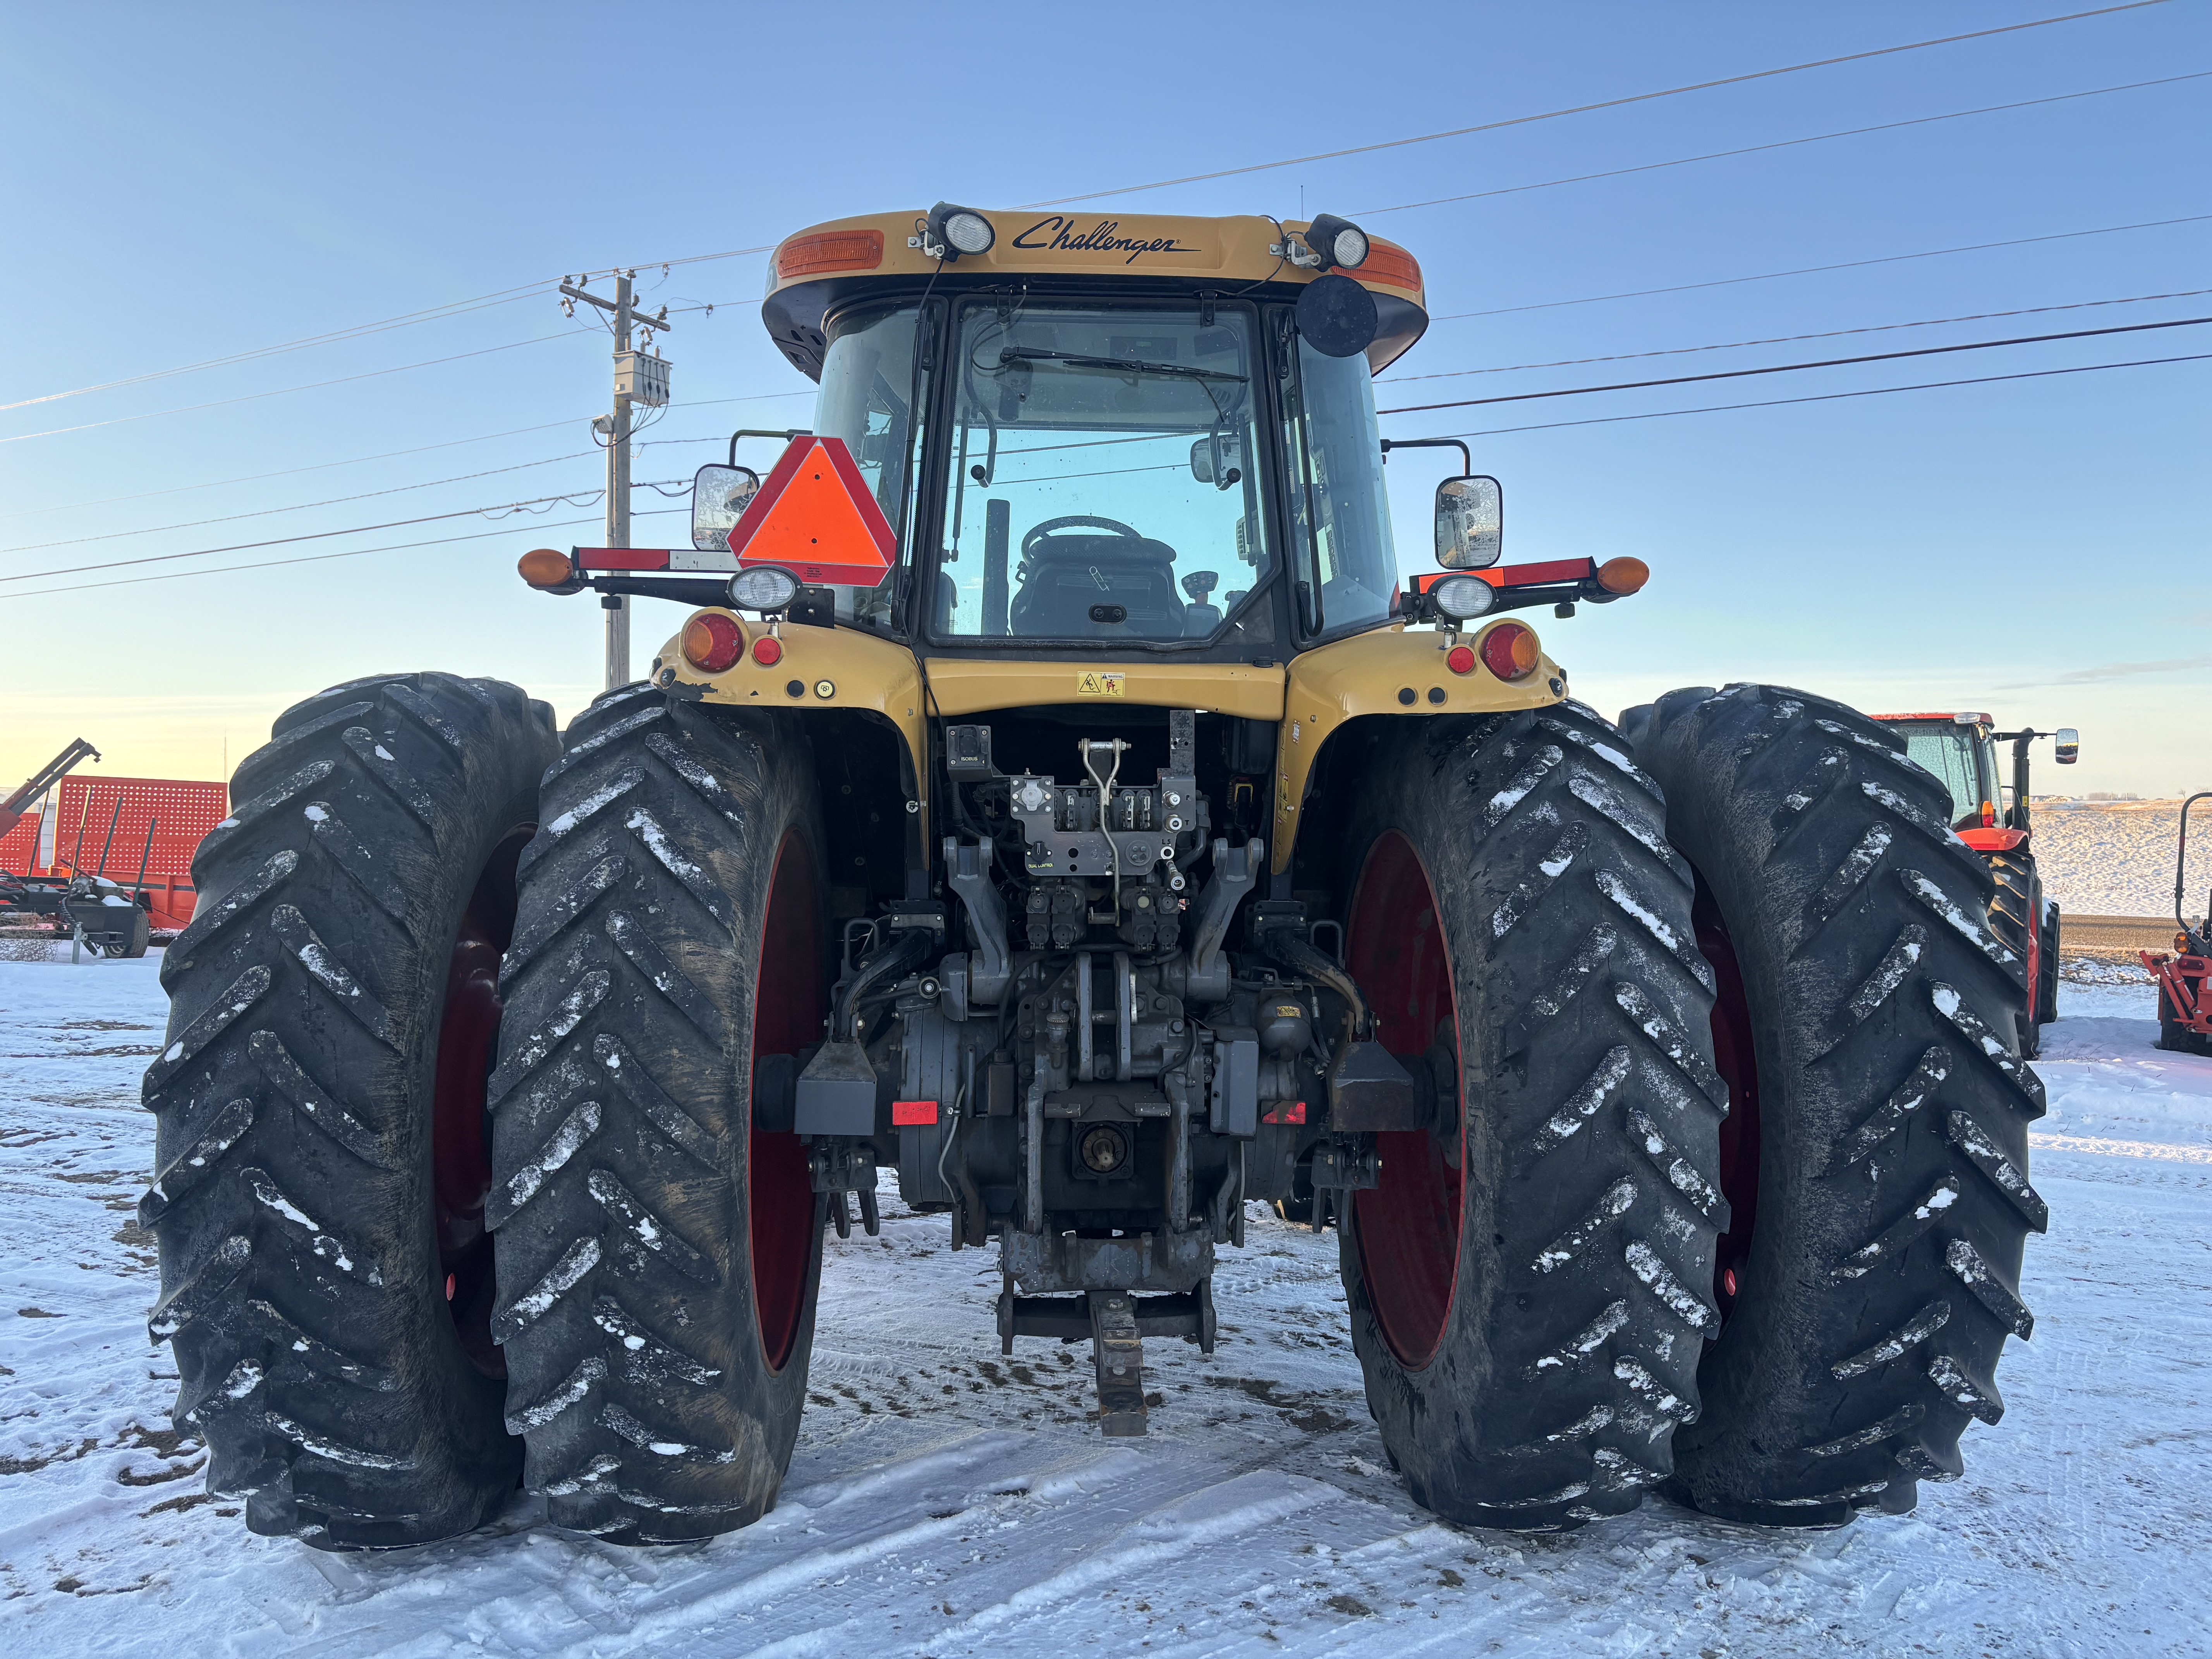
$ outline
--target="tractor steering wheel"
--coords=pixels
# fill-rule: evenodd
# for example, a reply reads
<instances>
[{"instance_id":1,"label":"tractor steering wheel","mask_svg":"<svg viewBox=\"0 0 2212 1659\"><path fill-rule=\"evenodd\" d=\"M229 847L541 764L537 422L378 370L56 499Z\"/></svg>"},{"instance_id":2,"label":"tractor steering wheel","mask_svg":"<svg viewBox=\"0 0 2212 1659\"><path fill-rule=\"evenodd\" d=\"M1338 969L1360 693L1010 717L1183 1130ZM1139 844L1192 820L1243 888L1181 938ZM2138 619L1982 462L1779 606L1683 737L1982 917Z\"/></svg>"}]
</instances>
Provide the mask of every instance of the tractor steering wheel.
<instances>
[{"instance_id":1,"label":"tractor steering wheel","mask_svg":"<svg viewBox=\"0 0 2212 1659\"><path fill-rule=\"evenodd\" d=\"M1057 530L1077 526L1087 526L1109 530L1126 538L1142 539L1141 532L1119 520L1095 515L1077 514L1055 518L1037 524L1025 533L1020 545L1020 556L1025 561L1038 543Z\"/></svg>"}]
</instances>

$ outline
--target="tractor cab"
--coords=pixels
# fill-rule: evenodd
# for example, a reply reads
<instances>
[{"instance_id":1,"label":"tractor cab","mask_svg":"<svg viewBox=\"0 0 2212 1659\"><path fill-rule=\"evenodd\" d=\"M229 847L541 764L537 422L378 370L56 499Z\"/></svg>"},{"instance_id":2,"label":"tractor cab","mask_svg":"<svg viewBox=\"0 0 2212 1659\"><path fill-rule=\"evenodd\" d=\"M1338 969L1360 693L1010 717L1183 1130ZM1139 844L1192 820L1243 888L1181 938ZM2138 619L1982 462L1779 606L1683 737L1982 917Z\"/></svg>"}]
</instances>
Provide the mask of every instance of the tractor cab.
<instances>
[{"instance_id":1,"label":"tractor cab","mask_svg":"<svg viewBox=\"0 0 2212 1659\"><path fill-rule=\"evenodd\" d=\"M2021 1053L2031 1059L2039 1052L2039 1027L2056 1018L2060 927L2059 907L2045 896L2031 842L2029 757L2035 739L2053 737L2056 763L2068 766L2078 761L2079 735L2075 728L1998 732L1986 712L1923 712L1873 716L1905 742L1906 757L1941 782L1949 796L1950 827L1957 837L1983 858L1996 884L1988 904L1988 925L2004 949L2016 957L2026 992L2015 1021ZM2011 745L2012 772L2008 782L2002 781L1997 760L2000 743Z\"/></svg>"},{"instance_id":2,"label":"tractor cab","mask_svg":"<svg viewBox=\"0 0 2212 1659\"><path fill-rule=\"evenodd\" d=\"M1281 661L1304 643L1389 622L1401 599L1371 377L1413 343L1427 325L1419 269L1409 255L1338 221L1290 229L1265 218L1082 222L1065 216L988 216L942 204L929 215L844 221L793 236L780 248L763 319L780 348L821 387L811 439L842 444L883 522L885 556L874 571L830 573L836 615L939 655L1101 647L1198 661ZM696 541L710 550L731 544L758 479L732 459L702 477ZM1496 559L1495 484L1483 479L1486 540L1455 561L1465 567ZM787 547L739 550L738 562L788 561ZM1468 490L1441 501L1456 535Z\"/></svg>"},{"instance_id":3,"label":"tractor cab","mask_svg":"<svg viewBox=\"0 0 2212 1659\"><path fill-rule=\"evenodd\" d=\"M1986 712L1885 714L1873 717L1904 739L1908 757L1944 783L1953 806L1952 829L1960 833L2000 830L2024 836L2030 828L2029 759L2033 741L2045 736L2055 738L2053 759L2063 766L2077 763L2080 735L2075 728L1998 732ZM2005 781L1999 769L1999 744L2011 744L2012 776Z\"/></svg>"},{"instance_id":4,"label":"tractor cab","mask_svg":"<svg viewBox=\"0 0 2212 1659\"><path fill-rule=\"evenodd\" d=\"M2007 800L2000 778L1993 722L1986 713L1921 713L1876 716L1905 740L1908 757L1942 781L1951 796L1951 828L1959 831L2010 826L2009 817L2015 809L2024 817L2026 802Z\"/></svg>"}]
</instances>

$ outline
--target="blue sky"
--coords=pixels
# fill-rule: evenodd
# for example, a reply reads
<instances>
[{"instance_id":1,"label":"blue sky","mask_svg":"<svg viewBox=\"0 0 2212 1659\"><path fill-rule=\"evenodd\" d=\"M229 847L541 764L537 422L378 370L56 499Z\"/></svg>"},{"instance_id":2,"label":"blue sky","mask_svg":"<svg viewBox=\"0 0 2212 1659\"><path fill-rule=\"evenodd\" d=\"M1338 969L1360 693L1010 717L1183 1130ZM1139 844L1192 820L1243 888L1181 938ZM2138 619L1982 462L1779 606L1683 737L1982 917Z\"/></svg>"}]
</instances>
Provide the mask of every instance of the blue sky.
<instances>
[{"instance_id":1,"label":"blue sky","mask_svg":"<svg viewBox=\"0 0 2212 1659\"><path fill-rule=\"evenodd\" d=\"M805 383L771 352L757 321L762 258L654 263L763 245L816 220L938 199L1004 206L1436 131L2058 13L2023 4L1070 7L416 6L7 8L0 13L0 219L9 229L0 404L138 375L623 263L654 305L714 302L664 337L678 398L636 465L640 479L688 477L732 426L804 424ZM2212 9L2189 0L1443 141L1100 200L1109 211L1345 213L1417 252L1438 321L1393 376L1561 364L1379 386L1386 407L2209 314L2212 295L1908 328L1887 326L2212 288L2212 220L1588 303L1554 302L2212 213L2212 80L2186 81L1404 211L1406 204L2212 70ZM1874 708L1984 706L2003 720L2081 726L2085 762L2043 784L2161 793L2212 785L2212 556L2203 526L2212 362L2189 363L1477 437L1476 463L1506 483L1508 560L1635 553L1655 570L1644 597L1542 629L1583 696L1610 710L1676 684L1775 678ZM0 576L411 519L600 484L586 422L606 403L605 336L568 323L544 289L434 322L0 412ZM107 751L106 772L217 776L300 695L374 670L433 666L513 678L570 713L596 690L598 611L528 593L512 573L522 549L596 532L471 520L1 586L1 593L460 534L474 541L0 603L0 782L82 733ZM1465 432L2212 351L2207 326L1683 386L1386 417L1391 436ZM1432 466L1407 455L1392 465L1401 554L1422 547ZM1884 331L1607 362L1568 362L1864 328ZM640 663L683 612L648 603L639 620Z\"/></svg>"}]
</instances>

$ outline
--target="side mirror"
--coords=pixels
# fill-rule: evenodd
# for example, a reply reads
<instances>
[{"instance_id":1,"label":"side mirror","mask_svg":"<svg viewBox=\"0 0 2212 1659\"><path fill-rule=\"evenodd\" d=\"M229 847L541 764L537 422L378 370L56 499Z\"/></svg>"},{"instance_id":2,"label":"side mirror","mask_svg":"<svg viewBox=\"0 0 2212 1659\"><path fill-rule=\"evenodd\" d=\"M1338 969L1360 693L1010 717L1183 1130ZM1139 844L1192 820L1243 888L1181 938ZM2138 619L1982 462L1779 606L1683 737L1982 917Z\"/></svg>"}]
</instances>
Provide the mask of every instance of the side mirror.
<instances>
[{"instance_id":1,"label":"side mirror","mask_svg":"<svg viewBox=\"0 0 2212 1659\"><path fill-rule=\"evenodd\" d=\"M2060 764L2075 764L2079 759L2079 733L2077 728L2059 728L2053 734L2055 740L2055 761Z\"/></svg>"},{"instance_id":2,"label":"side mirror","mask_svg":"<svg viewBox=\"0 0 2212 1659\"><path fill-rule=\"evenodd\" d=\"M1190 451L1190 470L1196 482L1212 483L1218 489L1227 489L1242 481L1241 434L1217 431L1194 442Z\"/></svg>"},{"instance_id":3,"label":"side mirror","mask_svg":"<svg viewBox=\"0 0 2212 1659\"><path fill-rule=\"evenodd\" d=\"M691 538L694 548L702 550L726 550L728 536L759 486L759 477L747 468L711 464L700 467L695 476L692 495Z\"/></svg>"},{"instance_id":4,"label":"side mirror","mask_svg":"<svg viewBox=\"0 0 2212 1659\"><path fill-rule=\"evenodd\" d=\"M1459 570L1486 568L1497 563L1502 554L1502 487L1494 477L1470 476L1446 479L1437 486L1435 502L1435 547L1437 562L1443 568Z\"/></svg>"}]
</instances>

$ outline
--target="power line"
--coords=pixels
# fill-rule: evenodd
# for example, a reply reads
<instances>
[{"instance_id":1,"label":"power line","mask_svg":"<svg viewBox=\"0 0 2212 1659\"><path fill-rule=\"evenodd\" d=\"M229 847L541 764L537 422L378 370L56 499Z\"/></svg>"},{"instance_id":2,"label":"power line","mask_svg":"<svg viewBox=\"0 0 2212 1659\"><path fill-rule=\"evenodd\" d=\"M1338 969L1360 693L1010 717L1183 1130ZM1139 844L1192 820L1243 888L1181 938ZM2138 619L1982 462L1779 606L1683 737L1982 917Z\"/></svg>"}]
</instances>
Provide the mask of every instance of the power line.
<instances>
[{"instance_id":1,"label":"power line","mask_svg":"<svg viewBox=\"0 0 2212 1659\"><path fill-rule=\"evenodd\" d=\"M1826 338L2087 308L2148 302L2212 294L2211 289L1967 314L1941 319L1872 325L1689 347L1613 354L1607 356L1390 377L1377 383L1385 385L1664 356Z\"/></svg>"},{"instance_id":2,"label":"power line","mask_svg":"<svg viewBox=\"0 0 2212 1659\"><path fill-rule=\"evenodd\" d=\"M1637 413L1445 434L1459 439L1669 417L1679 416L1793 405L1919 391L2200 361L2212 361L2212 354L2196 354L2160 359L2137 360L2008 374L1721 405Z\"/></svg>"},{"instance_id":3,"label":"power line","mask_svg":"<svg viewBox=\"0 0 2212 1659\"><path fill-rule=\"evenodd\" d=\"M285 388L237 396L198 404L87 422L75 426L0 438L1 445L187 412L194 412L305 391L357 381L495 353L562 338L573 334L594 331L573 327L552 334L467 352Z\"/></svg>"},{"instance_id":4,"label":"power line","mask_svg":"<svg viewBox=\"0 0 2212 1659\"><path fill-rule=\"evenodd\" d=\"M543 282L436 307L372 323L349 326L289 342L249 349L159 371L153 371L0 404L1 412L221 367L225 367L322 344L343 342L424 322L436 321L526 298L550 286Z\"/></svg>"},{"instance_id":5,"label":"power line","mask_svg":"<svg viewBox=\"0 0 2212 1659\"><path fill-rule=\"evenodd\" d=\"M588 415L568 419L371 455L313 464L222 480L203 481L153 491L0 513L0 520L44 513L112 504L289 476L408 456L441 449L558 428L589 420ZM788 393L759 394L669 404L672 409L693 409L733 403L817 395L813 388ZM726 441L724 437L690 440L647 441L652 443Z\"/></svg>"},{"instance_id":6,"label":"power line","mask_svg":"<svg viewBox=\"0 0 2212 1659\"><path fill-rule=\"evenodd\" d=\"M504 528L495 531L380 547L249 562L235 566L176 572L0 595L0 601L175 580L356 557L368 554L447 545L506 535L511 532ZM601 522L594 517L544 524L539 528L562 528ZM632 515L638 518L687 511L688 509L653 509Z\"/></svg>"},{"instance_id":7,"label":"power line","mask_svg":"<svg viewBox=\"0 0 2212 1659\"><path fill-rule=\"evenodd\" d=\"M2135 332L2212 323L2212 316L1991 341L1968 343L1848 357L1594 386L1565 388L1379 410L1377 415L1405 413L1701 382L2009 346Z\"/></svg>"},{"instance_id":8,"label":"power line","mask_svg":"<svg viewBox=\"0 0 2212 1659\"><path fill-rule=\"evenodd\" d=\"M470 516L528 514L533 507L550 511L553 504L582 505L605 495L604 488L534 498L384 523L317 532L308 532L254 542L160 556L149 556L0 577L0 584L92 571L180 560L386 530ZM662 482L672 486L686 481L670 480Z\"/></svg>"},{"instance_id":9,"label":"power line","mask_svg":"<svg viewBox=\"0 0 2212 1659\"><path fill-rule=\"evenodd\" d=\"M222 480L205 481L130 495L0 513L0 520L55 511L68 510L155 498L159 496L357 465L552 429L588 421L589 416L564 420L367 456L318 463Z\"/></svg>"},{"instance_id":10,"label":"power line","mask_svg":"<svg viewBox=\"0 0 2212 1659\"><path fill-rule=\"evenodd\" d=\"M301 534L179 553L106 562L102 563L0 576L0 584L125 566L187 559L347 535L367 533L462 517L523 512L536 505L566 502L581 505L603 495L605 491L595 489L498 504L362 526Z\"/></svg>"},{"instance_id":11,"label":"power line","mask_svg":"<svg viewBox=\"0 0 2212 1659\"><path fill-rule=\"evenodd\" d=\"M2164 3L2166 0L2128 0L2126 3L1828 58L1478 125L1279 160L1019 204L1017 210L1036 210L1356 155L1504 129L1766 79L1802 71L2106 15Z\"/></svg>"},{"instance_id":12,"label":"power line","mask_svg":"<svg viewBox=\"0 0 2212 1659\"><path fill-rule=\"evenodd\" d=\"M1578 175L1391 206L1361 209L1353 216L1363 220L1385 214L1488 198L1669 168L1846 137L1893 131L1904 128L2165 85L2212 76L2212 70L2208 70L1850 129Z\"/></svg>"},{"instance_id":13,"label":"power line","mask_svg":"<svg viewBox=\"0 0 2212 1659\"><path fill-rule=\"evenodd\" d=\"M1021 210L1066 204L1115 194L1131 193L1392 149L1516 126L1929 47L1956 43L2166 3L2166 0L2130 0L2128 3L1817 60L1490 123L1333 151L1024 204ZM230 366L321 344L336 343L513 302L548 288L552 279L542 280L362 325L350 325L291 341L0 404L1 412L220 367ZM1363 210L1369 216L1605 178L1851 136L2198 78L2195 74L1921 118L1576 177L1425 202ZM675 267L769 252L775 245L685 256L581 274L580 283L658 265L665 273ZM116 422L94 422L22 437L46 436ZM155 414L186 412L218 404L204 404ZM711 305L685 308L714 309Z\"/></svg>"},{"instance_id":14,"label":"power line","mask_svg":"<svg viewBox=\"0 0 2212 1659\"><path fill-rule=\"evenodd\" d=\"M511 534L511 530L504 527L495 531L416 542L275 560L252 562L234 566L203 568L14 593L0 593L0 602L40 596L222 574L307 562L318 562L360 556L368 554L446 545ZM546 525L544 528L566 527L598 522L596 519L586 518Z\"/></svg>"},{"instance_id":15,"label":"power line","mask_svg":"<svg viewBox=\"0 0 2212 1659\"><path fill-rule=\"evenodd\" d=\"M1786 406L1904 392L2201 361L2212 361L2212 353L2033 371L1722 405L1640 413L1465 432L1448 435L1468 438L1760 408ZM374 552L450 544L507 534L501 530L388 547L249 563L1 595L0 601L170 580L350 557ZM553 522L542 527L556 528L599 522L590 518ZM651 509L635 517L657 516L684 509Z\"/></svg>"},{"instance_id":16,"label":"power line","mask_svg":"<svg viewBox=\"0 0 2212 1659\"><path fill-rule=\"evenodd\" d=\"M1837 263L1824 265L1624 292L1432 316L1430 322L1467 319L1689 291L1812 274L1819 274L1923 258L2211 221L2212 214L2197 215L2065 233L2059 233Z\"/></svg>"},{"instance_id":17,"label":"power line","mask_svg":"<svg viewBox=\"0 0 2212 1659\"><path fill-rule=\"evenodd\" d=\"M466 481L589 457L591 452L579 452L570 454L471 473L296 505L255 510L200 520L110 532L1 549L2 555L170 532L335 505Z\"/></svg>"}]
</instances>

